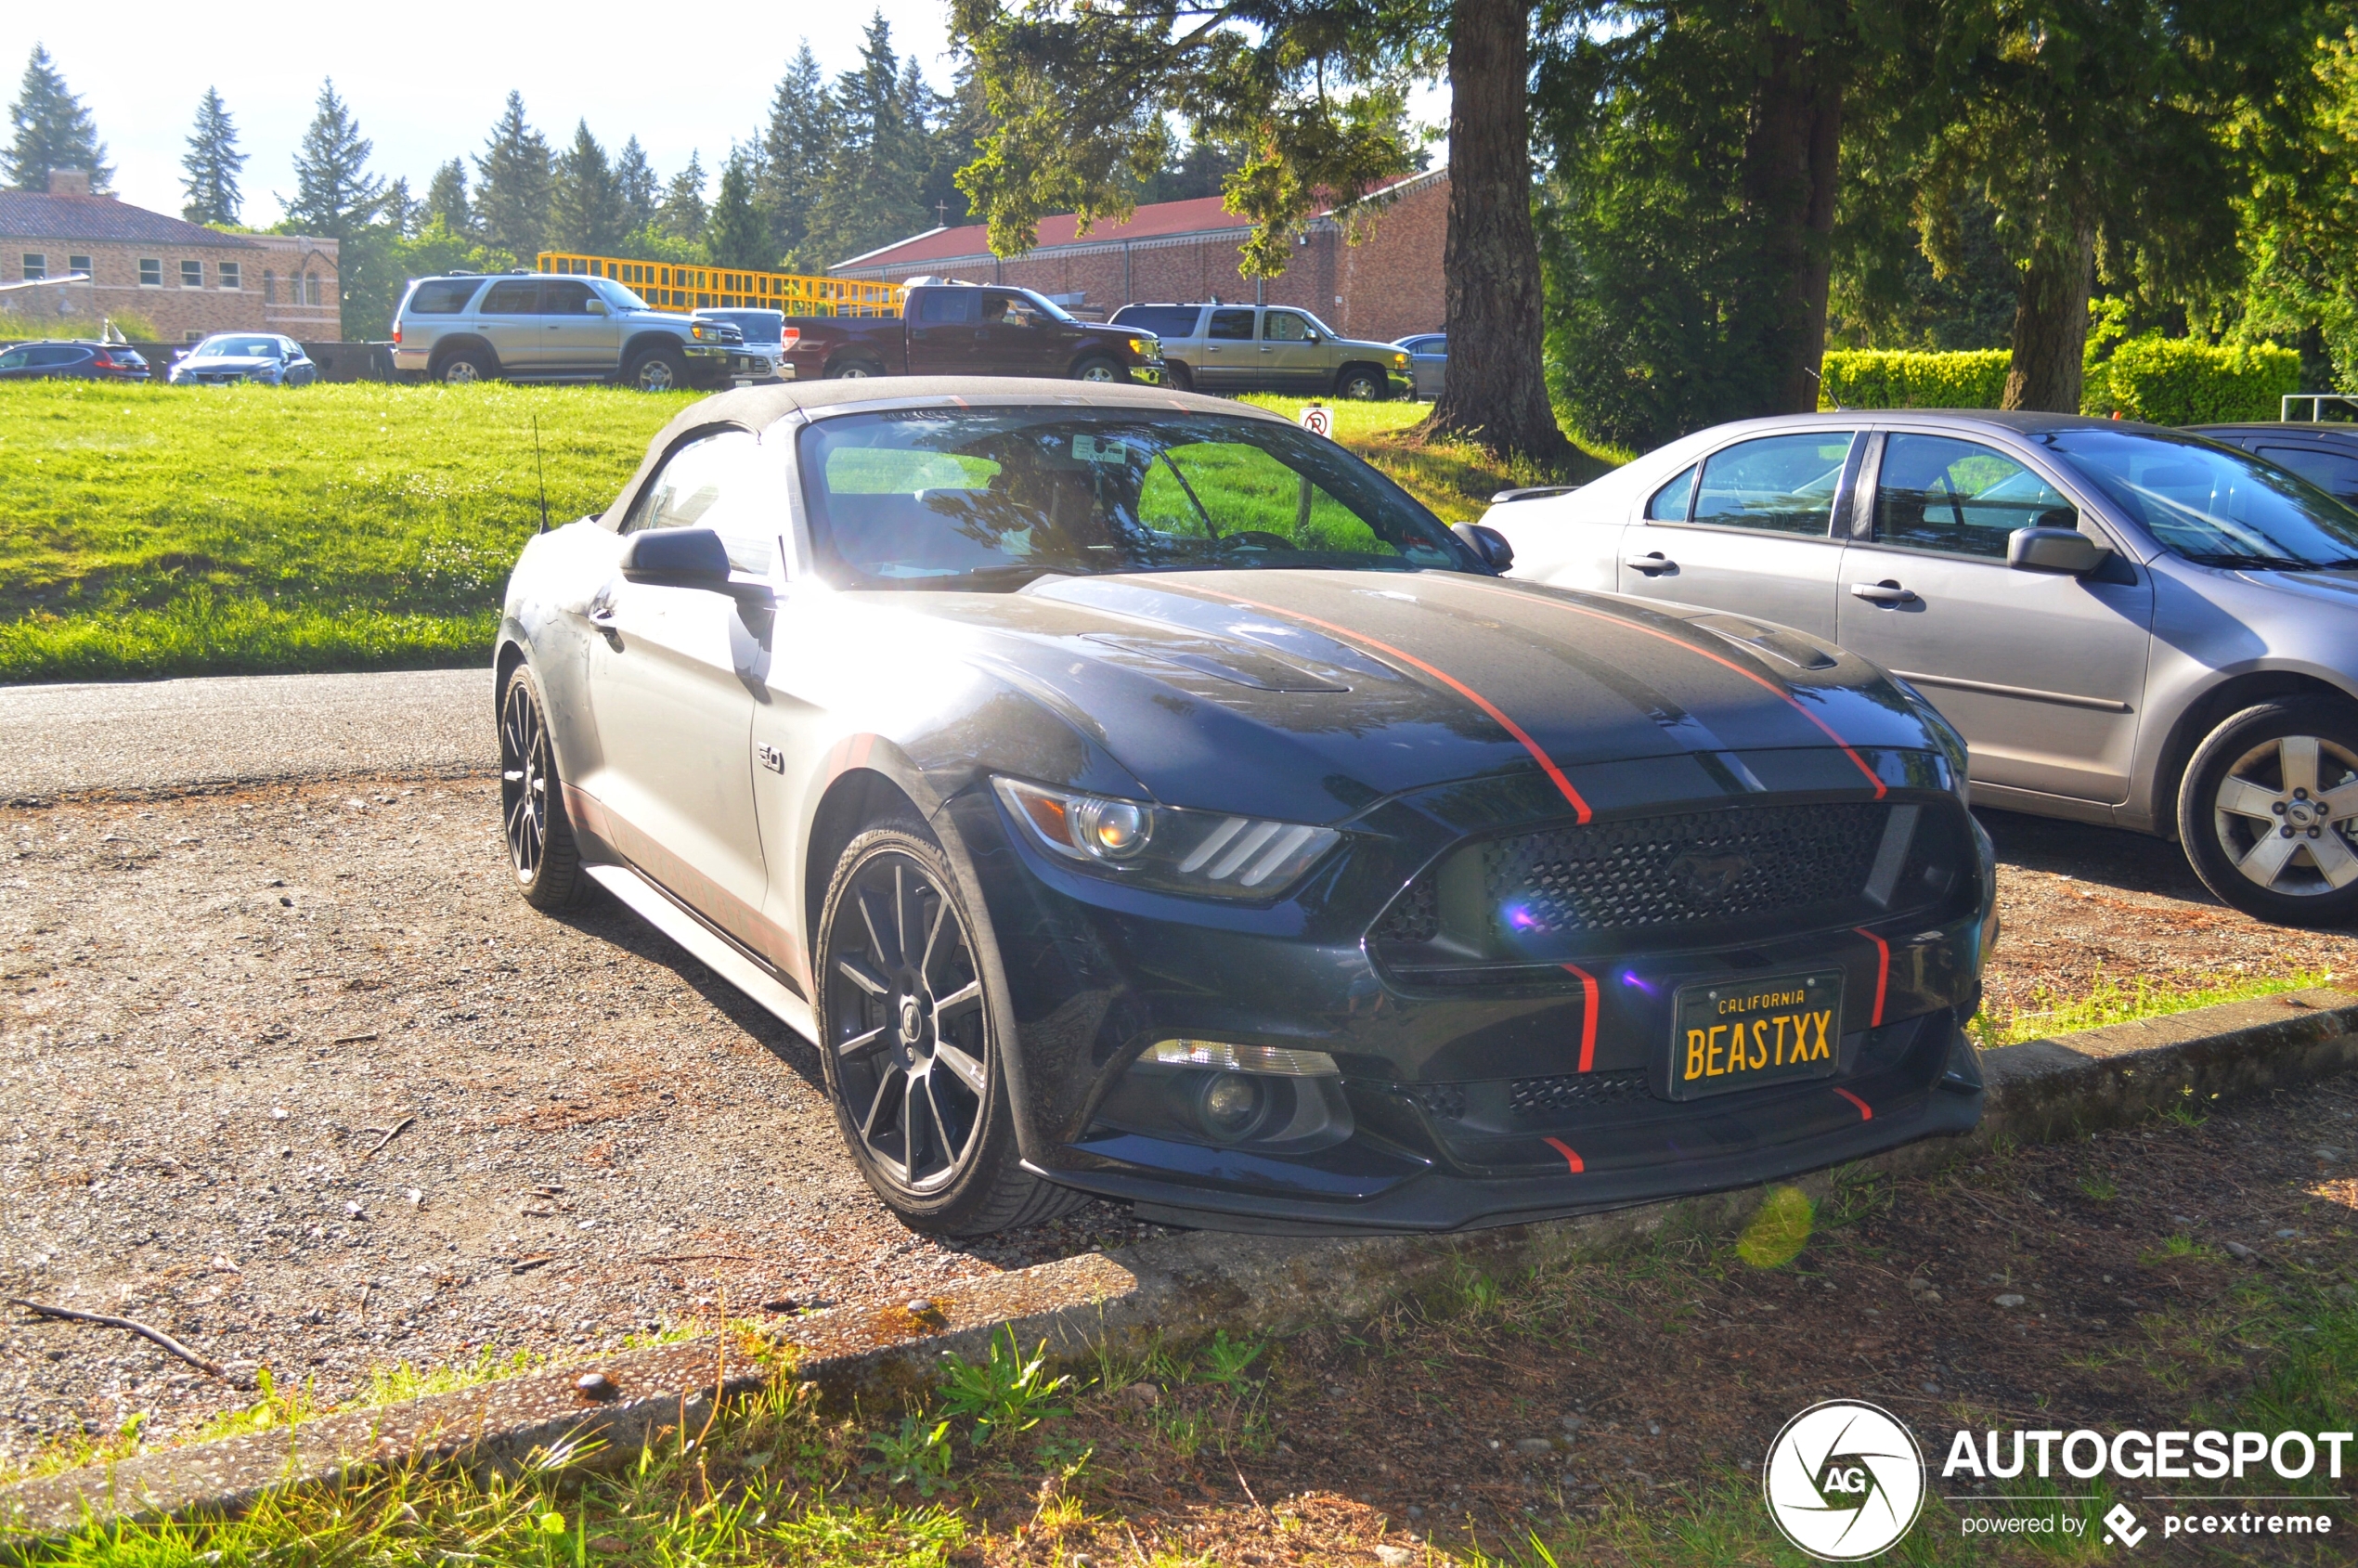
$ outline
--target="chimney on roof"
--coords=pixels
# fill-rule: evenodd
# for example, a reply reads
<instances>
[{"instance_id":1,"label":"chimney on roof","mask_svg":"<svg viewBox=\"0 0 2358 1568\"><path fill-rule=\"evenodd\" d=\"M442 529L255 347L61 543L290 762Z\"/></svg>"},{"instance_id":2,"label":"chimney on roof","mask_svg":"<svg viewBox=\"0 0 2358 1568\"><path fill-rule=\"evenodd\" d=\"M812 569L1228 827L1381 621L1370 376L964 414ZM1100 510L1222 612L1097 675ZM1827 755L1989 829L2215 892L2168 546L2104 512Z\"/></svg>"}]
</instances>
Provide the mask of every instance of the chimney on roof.
<instances>
[{"instance_id":1,"label":"chimney on roof","mask_svg":"<svg viewBox=\"0 0 2358 1568\"><path fill-rule=\"evenodd\" d=\"M82 169L58 168L50 171L48 177L48 194L55 196L68 196L87 197L91 195L91 176L89 171Z\"/></svg>"}]
</instances>

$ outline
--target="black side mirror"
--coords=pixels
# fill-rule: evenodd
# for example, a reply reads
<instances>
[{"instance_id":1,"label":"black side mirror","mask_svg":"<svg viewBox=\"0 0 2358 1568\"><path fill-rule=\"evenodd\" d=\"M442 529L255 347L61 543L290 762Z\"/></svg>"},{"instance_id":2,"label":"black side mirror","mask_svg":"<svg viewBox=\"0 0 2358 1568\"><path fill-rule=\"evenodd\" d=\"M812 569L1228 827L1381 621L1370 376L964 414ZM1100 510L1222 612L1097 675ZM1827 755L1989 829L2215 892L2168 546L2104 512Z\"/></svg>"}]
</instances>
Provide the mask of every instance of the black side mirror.
<instances>
[{"instance_id":1,"label":"black side mirror","mask_svg":"<svg viewBox=\"0 0 2358 1568\"><path fill-rule=\"evenodd\" d=\"M726 549L717 533L707 528L651 529L631 536L622 553L620 567L625 579L656 585L722 591L729 590L730 565Z\"/></svg>"},{"instance_id":2,"label":"black side mirror","mask_svg":"<svg viewBox=\"0 0 2358 1568\"><path fill-rule=\"evenodd\" d=\"M1496 529L1481 524L1460 523L1452 525L1452 531L1487 565L1496 571L1503 573L1511 567L1514 558L1513 550L1505 536Z\"/></svg>"},{"instance_id":3,"label":"black side mirror","mask_svg":"<svg viewBox=\"0 0 2358 1568\"><path fill-rule=\"evenodd\" d=\"M2102 568L2113 553L2074 527L2051 525L2046 519L2056 514L2050 512L2038 525L2015 530L2008 538L2008 565L2014 569L2084 577Z\"/></svg>"}]
</instances>

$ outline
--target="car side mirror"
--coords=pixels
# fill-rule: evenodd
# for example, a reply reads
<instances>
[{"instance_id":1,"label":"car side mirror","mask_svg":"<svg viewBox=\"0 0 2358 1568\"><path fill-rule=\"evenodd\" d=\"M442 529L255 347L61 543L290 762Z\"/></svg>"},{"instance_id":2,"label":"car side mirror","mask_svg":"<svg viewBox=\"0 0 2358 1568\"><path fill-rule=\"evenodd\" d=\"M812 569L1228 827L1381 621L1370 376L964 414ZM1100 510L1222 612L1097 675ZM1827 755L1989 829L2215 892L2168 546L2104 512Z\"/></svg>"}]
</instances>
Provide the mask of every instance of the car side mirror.
<instances>
[{"instance_id":1,"label":"car side mirror","mask_svg":"<svg viewBox=\"0 0 2358 1568\"><path fill-rule=\"evenodd\" d=\"M2074 527L2054 525L2043 516L2039 525L2013 531L2008 539L2008 565L2014 569L2084 577L2102 568L2114 553Z\"/></svg>"},{"instance_id":2,"label":"car side mirror","mask_svg":"<svg viewBox=\"0 0 2358 1568\"><path fill-rule=\"evenodd\" d=\"M1511 567L1514 558L1512 547L1504 535L1496 529L1478 523L1460 523L1452 525L1452 530L1484 564L1496 571L1503 573Z\"/></svg>"},{"instance_id":3,"label":"car side mirror","mask_svg":"<svg viewBox=\"0 0 2358 1568\"><path fill-rule=\"evenodd\" d=\"M1306 332L1306 341L1313 344L1323 343L1323 338L1320 333L1314 330Z\"/></svg>"},{"instance_id":4,"label":"car side mirror","mask_svg":"<svg viewBox=\"0 0 2358 1568\"><path fill-rule=\"evenodd\" d=\"M708 528L651 529L631 535L621 554L620 568L625 579L654 585L727 592L731 569L726 548L717 533Z\"/></svg>"},{"instance_id":5,"label":"car side mirror","mask_svg":"<svg viewBox=\"0 0 2358 1568\"><path fill-rule=\"evenodd\" d=\"M610 314L605 302L600 299L592 298L585 303L585 311L587 315L602 317Z\"/></svg>"}]
</instances>

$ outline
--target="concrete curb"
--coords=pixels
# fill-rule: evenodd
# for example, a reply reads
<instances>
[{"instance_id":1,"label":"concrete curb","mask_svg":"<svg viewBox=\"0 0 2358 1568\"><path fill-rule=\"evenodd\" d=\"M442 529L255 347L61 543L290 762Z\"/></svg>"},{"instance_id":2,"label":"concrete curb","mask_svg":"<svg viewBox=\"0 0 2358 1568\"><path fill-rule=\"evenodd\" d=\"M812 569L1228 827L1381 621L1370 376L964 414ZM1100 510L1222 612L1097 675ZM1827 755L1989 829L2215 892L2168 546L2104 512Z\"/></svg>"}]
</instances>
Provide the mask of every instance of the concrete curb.
<instances>
[{"instance_id":1,"label":"concrete curb","mask_svg":"<svg viewBox=\"0 0 2358 1568\"><path fill-rule=\"evenodd\" d=\"M927 1381L945 1353L978 1359L1002 1329L1073 1359L1102 1344L1131 1348L1154 1336L1183 1345L1220 1329L1264 1334L1359 1315L1463 1270L1509 1271L1598 1254L1664 1229L1723 1234L1740 1225L1760 1200L1756 1187L1576 1218L1449 1236L1329 1239L1197 1233L1043 1264L935 1293L932 1312L839 1310L796 1321L778 1336L794 1358L792 1374L834 1401L887 1399ZM278 1485L334 1480L421 1458L460 1457L478 1465L519 1466L533 1454L595 1438L625 1454L663 1430L704 1423L719 1399L760 1389L778 1368L728 1356L717 1341L700 1341L595 1360L619 1392L601 1405L576 1392L577 1367L202 1445L165 1449L0 1487L0 1531L58 1536L94 1520L236 1512ZM2187 1106L2310 1082L2358 1067L2358 995L2324 989L2222 1005L2005 1048L1984 1056L1990 1091L1983 1125L1968 1137L1918 1143L1849 1169L1911 1174L1979 1153L1999 1140L2054 1141ZM1795 1185L1822 1193L1839 1173L1819 1172Z\"/></svg>"}]
</instances>

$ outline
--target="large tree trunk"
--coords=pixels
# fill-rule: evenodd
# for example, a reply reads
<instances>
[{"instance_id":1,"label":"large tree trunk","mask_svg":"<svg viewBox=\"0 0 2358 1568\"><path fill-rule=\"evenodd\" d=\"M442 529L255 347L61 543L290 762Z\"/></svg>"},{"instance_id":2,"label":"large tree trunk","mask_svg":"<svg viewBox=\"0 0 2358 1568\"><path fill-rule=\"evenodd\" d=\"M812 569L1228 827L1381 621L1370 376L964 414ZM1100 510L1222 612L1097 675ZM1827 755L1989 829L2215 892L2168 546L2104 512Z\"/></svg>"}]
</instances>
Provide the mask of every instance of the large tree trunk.
<instances>
[{"instance_id":1,"label":"large tree trunk","mask_svg":"<svg viewBox=\"0 0 2358 1568\"><path fill-rule=\"evenodd\" d=\"M1575 453L1556 422L1544 372L1541 273L1532 214L1528 123L1529 11L1524 0L1457 0L1451 43L1450 202L1445 248L1445 325L1450 345L1442 393L1420 434L1471 440L1497 455L1531 460L1552 472L1566 470Z\"/></svg>"},{"instance_id":2,"label":"large tree trunk","mask_svg":"<svg viewBox=\"0 0 2358 1568\"><path fill-rule=\"evenodd\" d=\"M2011 346L2012 357L2002 402L2002 408L2075 414L2080 411L2094 246L2093 225L2077 218L2070 232L2038 244L2028 266L2020 274Z\"/></svg>"},{"instance_id":3,"label":"large tree trunk","mask_svg":"<svg viewBox=\"0 0 2358 1568\"><path fill-rule=\"evenodd\" d=\"M1757 280L1760 341L1766 371L1762 413L1800 412L1817 408L1831 266L1831 240L1835 212L1845 68L1834 41L1809 42L1780 31L1768 38L1768 69L1758 84L1745 155L1744 197L1760 234L1763 266Z\"/></svg>"}]
</instances>

